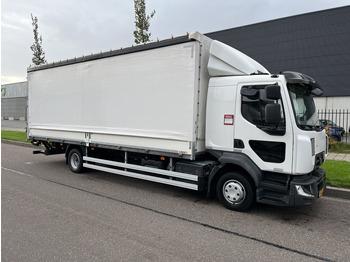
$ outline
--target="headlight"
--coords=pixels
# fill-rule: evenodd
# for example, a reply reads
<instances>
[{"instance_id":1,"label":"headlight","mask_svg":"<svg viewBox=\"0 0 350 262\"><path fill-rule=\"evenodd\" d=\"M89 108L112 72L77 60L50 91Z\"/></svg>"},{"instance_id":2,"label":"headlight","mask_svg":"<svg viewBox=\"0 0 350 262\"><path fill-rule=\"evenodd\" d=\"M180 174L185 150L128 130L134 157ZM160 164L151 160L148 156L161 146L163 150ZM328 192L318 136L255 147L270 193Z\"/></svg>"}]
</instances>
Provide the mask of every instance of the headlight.
<instances>
[{"instance_id":1,"label":"headlight","mask_svg":"<svg viewBox=\"0 0 350 262\"><path fill-rule=\"evenodd\" d=\"M304 190L303 186L299 185L295 185L298 195L300 195L306 197L314 198L314 196L309 193L306 193Z\"/></svg>"}]
</instances>

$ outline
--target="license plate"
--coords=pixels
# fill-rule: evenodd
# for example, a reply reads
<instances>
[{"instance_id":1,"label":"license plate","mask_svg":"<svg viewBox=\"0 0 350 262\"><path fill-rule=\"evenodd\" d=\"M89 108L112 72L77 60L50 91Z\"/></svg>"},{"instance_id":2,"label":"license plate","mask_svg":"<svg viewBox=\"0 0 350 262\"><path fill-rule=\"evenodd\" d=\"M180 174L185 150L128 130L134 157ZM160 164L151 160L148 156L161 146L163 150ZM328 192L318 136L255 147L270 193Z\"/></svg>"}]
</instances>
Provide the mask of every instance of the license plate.
<instances>
[{"instance_id":1,"label":"license plate","mask_svg":"<svg viewBox=\"0 0 350 262\"><path fill-rule=\"evenodd\" d=\"M322 188L319 192L319 197L321 197L322 196L324 192L324 188Z\"/></svg>"}]
</instances>

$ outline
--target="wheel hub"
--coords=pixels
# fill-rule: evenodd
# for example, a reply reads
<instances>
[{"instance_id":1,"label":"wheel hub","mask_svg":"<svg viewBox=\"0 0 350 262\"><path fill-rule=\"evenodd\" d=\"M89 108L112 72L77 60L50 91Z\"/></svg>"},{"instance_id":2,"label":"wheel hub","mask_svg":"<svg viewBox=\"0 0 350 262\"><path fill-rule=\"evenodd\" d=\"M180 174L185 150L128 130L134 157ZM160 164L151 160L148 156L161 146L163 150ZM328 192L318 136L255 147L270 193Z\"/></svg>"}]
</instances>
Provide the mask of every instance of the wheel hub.
<instances>
[{"instance_id":1,"label":"wheel hub","mask_svg":"<svg viewBox=\"0 0 350 262\"><path fill-rule=\"evenodd\" d=\"M223 194L226 200L234 204L240 204L245 199L246 193L244 186L238 181L236 180L230 180L226 182L223 187Z\"/></svg>"},{"instance_id":2,"label":"wheel hub","mask_svg":"<svg viewBox=\"0 0 350 262\"><path fill-rule=\"evenodd\" d=\"M79 165L80 160L78 155L75 153L73 153L71 157L71 166L75 169L77 169Z\"/></svg>"}]
</instances>

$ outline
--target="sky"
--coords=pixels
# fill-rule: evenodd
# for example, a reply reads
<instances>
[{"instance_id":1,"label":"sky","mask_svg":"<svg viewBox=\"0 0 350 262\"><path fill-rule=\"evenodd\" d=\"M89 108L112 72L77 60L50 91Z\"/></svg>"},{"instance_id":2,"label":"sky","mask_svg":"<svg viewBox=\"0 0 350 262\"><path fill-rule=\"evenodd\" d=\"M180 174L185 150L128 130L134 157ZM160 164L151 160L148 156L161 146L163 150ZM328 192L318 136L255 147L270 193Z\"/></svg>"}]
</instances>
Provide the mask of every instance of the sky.
<instances>
[{"instance_id":1,"label":"sky","mask_svg":"<svg viewBox=\"0 0 350 262\"><path fill-rule=\"evenodd\" d=\"M29 47L34 43L31 19L31 13L38 18L39 32L43 39L43 48L46 54L46 60L50 63L91 54L127 47L134 44L133 32L135 28L134 21L134 0L1 0L1 84L26 81L26 70L31 65L32 52ZM150 30L152 40L163 39L196 31L206 33L238 27L295 15L350 5L350 0L214 0L146 0L146 11L149 15L154 9L157 14L150 20L151 25Z\"/></svg>"}]
</instances>

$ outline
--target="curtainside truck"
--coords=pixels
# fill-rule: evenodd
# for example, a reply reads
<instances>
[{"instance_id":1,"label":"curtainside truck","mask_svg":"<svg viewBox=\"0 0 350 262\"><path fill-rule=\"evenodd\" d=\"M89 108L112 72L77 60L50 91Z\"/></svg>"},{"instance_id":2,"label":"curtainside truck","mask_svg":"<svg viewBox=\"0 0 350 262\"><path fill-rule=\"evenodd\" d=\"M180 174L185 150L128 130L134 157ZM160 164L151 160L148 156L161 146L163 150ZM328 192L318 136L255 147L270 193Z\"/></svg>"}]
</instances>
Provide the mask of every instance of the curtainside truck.
<instances>
[{"instance_id":1,"label":"curtainside truck","mask_svg":"<svg viewBox=\"0 0 350 262\"><path fill-rule=\"evenodd\" d=\"M72 172L78 173L87 168L199 191L204 191L209 195L216 194L220 202L229 209L243 211L249 208L253 202L265 203L280 206L302 206L311 204L324 193L326 172L319 167L325 161L328 145L327 137L324 130L320 127L313 96L322 94L322 89L314 79L302 73L288 71L273 75L259 63L234 48L196 32L182 36L111 51L28 68L28 120L27 137L35 145L43 144L46 149L33 151L47 155L65 154L66 161Z\"/></svg>"}]
</instances>

